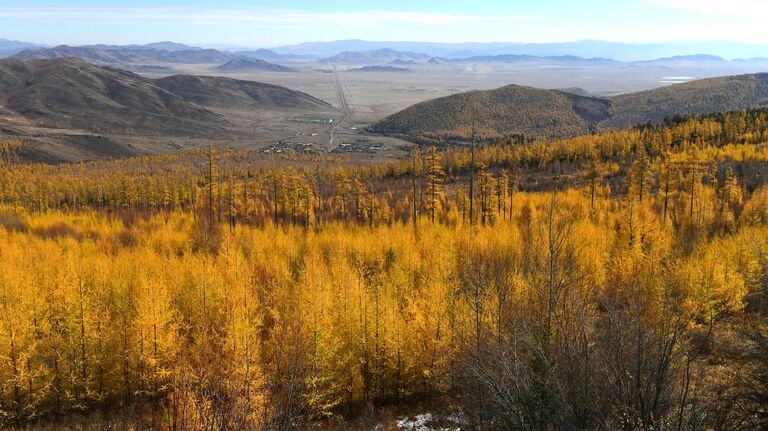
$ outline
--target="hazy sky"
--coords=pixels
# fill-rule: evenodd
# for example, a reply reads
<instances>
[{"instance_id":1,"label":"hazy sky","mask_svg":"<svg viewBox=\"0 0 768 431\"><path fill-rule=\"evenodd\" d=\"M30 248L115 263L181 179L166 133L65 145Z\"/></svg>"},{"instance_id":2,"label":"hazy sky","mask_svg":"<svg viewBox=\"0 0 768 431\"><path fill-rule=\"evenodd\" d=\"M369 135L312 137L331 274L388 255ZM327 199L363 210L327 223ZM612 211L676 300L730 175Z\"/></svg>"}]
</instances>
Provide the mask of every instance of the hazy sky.
<instances>
[{"instance_id":1,"label":"hazy sky","mask_svg":"<svg viewBox=\"0 0 768 431\"><path fill-rule=\"evenodd\" d=\"M341 39L456 42L476 41L554 42L594 39L628 42L698 40L726 40L753 43L768 43L768 0L409 0L267 0L247 2L226 0L199 1L195 0L156 1L140 0L95 1L91 0L29 2L0 0L0 37L47 44L140 43L168 40L200 45L221 44L254 47L265 47L309 41L325 41Z\"/></svg>"}]
</instances>

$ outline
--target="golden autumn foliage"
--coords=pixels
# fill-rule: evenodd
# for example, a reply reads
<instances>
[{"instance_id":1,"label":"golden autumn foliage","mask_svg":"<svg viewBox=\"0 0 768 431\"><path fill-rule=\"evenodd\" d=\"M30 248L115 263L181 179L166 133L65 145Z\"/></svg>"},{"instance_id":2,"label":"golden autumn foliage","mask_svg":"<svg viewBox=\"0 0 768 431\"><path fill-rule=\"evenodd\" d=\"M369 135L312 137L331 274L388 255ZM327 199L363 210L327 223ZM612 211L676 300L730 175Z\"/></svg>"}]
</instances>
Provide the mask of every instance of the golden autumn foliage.
<instances>
[{"instance_id":1,"label":"golden autumn foliage","mask_svg":"<svg viewBox=\"0 0 768 431\"><path fill-rule=\"evenodd\" d=\"M768 190L759 176L768 161L764 143L743 138L756 133L762 114L736 113L747 120L739 132L725 132L731 120L693 119L660 128L615 132L550 143L532 142L476 148L474 166L464 150L428 150L403 161L364 167L256 167L246 153L205 151L192 154L62 166L6 164L0 177L0 426L9 426L93 411L115 412L132 426L159 429L312 429L358 414L369 406L451 397L469 425L490 429L686 429L692 424L737 423L726 402L736 399L736 376L724 382L708 375L712 366L706 352L719 327L768 293ZM472 191L467 187L466 172L475 172Z\"/></svg>"},{"instance_id":2,"label":"golden autumn foliage","mask_svg":"<svg viewBox=\"0 0 768 431\"><path fill-rule=\"evenodd\" d=\"M198 223L188 212L168 212L127 221L87 209L74 214L51 212L42 215L5 210L0 236L3 330L0 338L3 416L10 421L91 409L97 406L142 401L151 420L188 428L265 426L263 421L286 421L295 425L340 414L339 407L355 401L395 400L450 391L464 355L511 337L525 326L533 324L543 346L553 349L572 336L567 322L582 322L587 337L597 336L603 301L625 295L625 289L641 289L651 316L663 312L664 295L673 295L688 328L708 322L710 306L719 314L739 311L745 294L755 289L751 276L759 264L750 250L751 238L768 239L768 228L761 224L721 237L708 238L701 228L681 233L652 221L659 216L639 203L633 228L626 217L626 202L601 200L592 212L589 197L575 190L556 194L518 194L511 222L472 228L420 222L418 236L405 224L353 227L337 221L318 229L237 226L221 233L215 253L197 242ZM550 265L561 267L553 276Z\"/></svg>"}]
</instances>

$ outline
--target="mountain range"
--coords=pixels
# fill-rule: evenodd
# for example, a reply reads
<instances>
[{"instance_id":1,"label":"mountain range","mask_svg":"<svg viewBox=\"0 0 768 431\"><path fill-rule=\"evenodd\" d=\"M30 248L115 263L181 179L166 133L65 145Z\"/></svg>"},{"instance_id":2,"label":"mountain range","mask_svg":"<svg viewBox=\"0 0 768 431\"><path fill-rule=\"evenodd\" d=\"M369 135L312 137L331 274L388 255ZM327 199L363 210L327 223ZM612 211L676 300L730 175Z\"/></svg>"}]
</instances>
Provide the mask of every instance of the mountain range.
<instances>
[{"instance_id":1,"label":"mountain range","mask_svg":"<svg viewBox=\"0 0 768 431\"><path fill-rule=\"evenodd\" d=\"M21 61L40 59L78 58L96 65L107 65L138 73L157 75L169 75L177 72L174 65L189 64L216 65L214 70L223 73L244 73L265 71L274 72L289 72L298 70L278 63L296 64L310 60L291 54L279 54L267 49L232 52L189 46L168 41L145 45L105 45L75 46L61 45L51 48L37 48L23 50L9 57ZM709 76L737 73L749 73L762 71L764 66L768 71L768 58L729 61L709 54L682 55L628 63L601 57L586 58L570 55L542 56L509 54L474 56L462 58L431 57L426 54L408 51L398 51L387 48L369 51L346 51L330 57L312 61L317 63L365 66L377 66L367 71L392 72L401 70L389 69L382 66L411 66L422 65L430 67L444 65L462 68L478 64L517 64L538 67L550 66L559 67L580 67L585 66L613 68L653 66L685 68L691 74L691 68L706 67L711 70ZM674 71L670 70L670 75L675 75Z\"/></svg>"},{"instance_id":2,"label":"mountain range","mask_svg":"<svg viewBox=\"0 0 768 431\"><path fill-rule=\"evenodd\" d=\"M14 40L0 39L0 58L10 56L25 50L39 48L41 47L32 43L16 41Z\"/></svg>"},{"instance_id":3,"label":"mountain range","mask_svg":"<svg viewBox=\"0 0 768 431\"><path fill-rule=\"evenodd\" d=\"M72 57L82 59L95 64L143 64L155 62L195 64L202 63L223 63L238 57L233 54L210 49L163 50L152 48L128 48L124 47L116 48L107 48L92 46L74 47L66 45L62 45L51 48L25 50L10 57L19 60L48 59Z\"/></svg>"},{"instance_id":4,"label":"mountain range","mask_svg":"<svg viewBox=\"0 0 768 431\"><path fill-rule=\"evenodd\" d=\"M431 57L425 54L413 52L402 52L387 48L382 49L367 51L346 51L321 60L319 62L328 63L355 64L378 65L395 61L402 61L425 62Z\"/></svg>"},{"instance_id":5,"label":"mountain range","mask_svg":"<svg viewBox=\"0 0 768 431\"><path fill-rule=\"evenodd\" d=\"M516 43L512 42L480 43L446 43L346 40L326 42L315 42L275 47L270 50L280 54L326 57L330 57L346 51L369 51L387 49L405 52L418 52L433 57L462 58L508 54L515 55L527 55L539 57L556 56L574 56L584 58L607 58L624 62L641 61L674 56L706 54L718 56L729 59L768 57L768 45L757 45L723 41L678 42L662 43L624 43L594 40L557 43Z\"/></svg>"},{"instance_id":6,"label":"mountain range","mask_svg":"<svg viewBox=\"0 0 768 431\"><path fill-rule=\"evenodd\" d=\"M158 42L141 45L136 44L124 45L108 45L104 44L90 45L85 45L88 47L105 50L152 50L175 51L190 51L201 50L204 48L168 41L161 41L163 42Z\"/></svg>"},{"instance_id":7,"label":"mountain range","mask_svg":"<svg viewBox=\"0 0 768 431\"><path fill-rule=\"evenodd\" d=\"M720 41L680 42L668 43L624 43L594 40L554 43L524 43L506 42L484 43L445 43L390 41L341 40L326 42L313 42L267 48L220 50L209 49L168 41L139 45L87 45L79 48L90 48L106 51L167 51L171 52L202 51L219 51L220 55L243 56L278 62L347 61L359 64L364 63L354 58L376 58L377 54L388 54L390 61L398 58L425 61L432 57L452 59L460 59L505 56L556 57L578 57L584 59L602 58L623 62L633 62L684 57L691 61L707 61L702 55L722 58L726 60L768 58L768 45L759 45ZM0 57L10 56L25 50L45 48L36 44L0 39Z\"/></svg>"}]
</instances>

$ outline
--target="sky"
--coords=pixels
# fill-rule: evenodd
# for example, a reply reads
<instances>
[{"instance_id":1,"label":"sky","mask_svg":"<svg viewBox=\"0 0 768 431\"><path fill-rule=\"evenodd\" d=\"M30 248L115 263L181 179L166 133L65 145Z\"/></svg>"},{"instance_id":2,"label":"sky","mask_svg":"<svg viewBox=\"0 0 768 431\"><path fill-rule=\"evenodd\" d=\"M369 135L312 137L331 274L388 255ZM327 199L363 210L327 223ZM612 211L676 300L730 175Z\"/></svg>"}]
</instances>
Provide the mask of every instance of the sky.
<instances>
[{"instance_id":1,"label":"sky","mask_svg":"<svg viewBox=\"0 0 768 431\"><path fill-rule=\"evenodd\" d=\"M0 0L0 38L51 45L64 44L76 45L102 43L116 44L145 43L168 40L201 46L236 47L269 47L306 42L357 39L380 41L467 42L560 42L594 39L622 42L656 42L722 40L768 45L768 0L396 0L265 0L248 2L227 0L174 0L170 1L128 0L103 1L85 0L14 1Z\"/></svg>"}]
</instances>

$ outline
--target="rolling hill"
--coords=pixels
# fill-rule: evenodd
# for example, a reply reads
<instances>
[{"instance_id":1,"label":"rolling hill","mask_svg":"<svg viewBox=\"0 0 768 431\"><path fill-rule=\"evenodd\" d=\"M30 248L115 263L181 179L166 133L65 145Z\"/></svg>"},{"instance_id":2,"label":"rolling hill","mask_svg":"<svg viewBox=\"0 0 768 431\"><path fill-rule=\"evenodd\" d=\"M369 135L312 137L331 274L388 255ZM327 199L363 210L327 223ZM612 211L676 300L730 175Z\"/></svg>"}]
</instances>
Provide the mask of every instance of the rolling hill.
<instances>
[{"instance_id":1,"label":"rolling hill","mask_svg":"<svg viewBox=\"0 0 768 431\"><path fill-rule=\"evenodd\" d=\"M241 57L233 59L217 67L216 70L222 72L238 72L261 71L284 72L295 71L292 68L271 63L261 59Z\"/></svg>"},{"instance_id":2,"label":"rolling hill","mask_svg":"<svg viewBox=\"0 0 768 431\"><path fill-rule=\"evenodd\" d=\"M433 138L468 135L473 113L478 136L495 137L513 133L534 134L544 137L562 137L589 132L591 124L608 119L610 103L606 100L554 90L547 90L511 85L494 90L462 93L419 103L388 117L372 126L372 130L379 133Z\"/></svg>"},{"instance_id":3,"label":"rolling hill","mask_svg":"<svg viewBox=\"0 0 768 431\"><path fill-rule=\"evenodd\" d=\"M176 139L214 140L241 136L252 136L254 118L261 117L269 118L308 112L328 114L336 111L331 105L306 94L275 85L217 77L204 77L176 75L160 79L150 79L120 69L96 66L79 59L63 58L46 60L19 61L10 59L0 60L0 133L8 135L16 135L35 143L29 151L38 152L29 156L30 160L73 161L94 158L108 158L147 153L158 142L171 142Z\"/></svg>"},{"instance_id":4,"label":"rolling hill","mask_svg":"<svg viewBox=\"0 0 768 431\"><path fill-rule=\"evenodd\" d=\"M616 129L649 122L657 123L675 115L702 114L768 106L768 74L754 74L706 79L608 98L601 98L555 90L548 90L512 85L493 90L462 93L419 103L384 119L372 126L372 130L379 133L432 139L442 137L467 137L473 109L478 133L484 137L494 138L509 134L520 134L540 138L561 138L598 130Z\"/></svg>"},{"instance_id":5,"label":"rolling hill","mask_svg":"<svg viewBox=\"0 0 768 431\"><path fill-rule=\"evenodd\" d=\"M75 59L57 59L22 62L8 60L0 61L0 102L6 109L38 126L52 128L93 130L97 128L106 131L112 129L134 129L135 133L155 133L164 134L187 133L208 133L226 127L226 120L219 115L155 85L152 80L121 70L97 67Z\"/></svg>"},{"instance_id":6,"label":"rolling hill","mask_svg":"<svg viewBox=\"0 0 768 431\"><path fill-rule=\"evenodd\" d=\"M175 75L159 79L151 79L118 69L94 66L78 59L65 59L24 61L0 60L0 100L6 109L23 117L49 127L92 129L96 127L142 127L148 133L182 132L189 133L208 133L226 125L226 119L210 109L224 107L268 111L283 111L329 109L330 105L307 94L274 85L221 77L204 77L185 75Z\"/></svg>"},{"instance_id":7,"label":"rolling hill","mask_svg":"<svg viewBox=\"0 0 768 431\"><path fill-rule=\"evenodd\" d=\"M284 87L250 81L244 81L221 77L176 75L154 80L154 85L182 98L187 101L210 108L285 111L293 112L326 110L333 109L328 103L301 92L290 90Z\"/></svg>"},{"instance_id":8,"label":"rolling hill","mask_svg":"<svg viewBox=\"0 0 768 431\"><path fill-rule=\"evenodd\" d=\"M301 58L300 56L286 55L282 55L270 50L262 48L252 50L245 50L235 51L234 54L242 56L270 61L295 60Z\"/></svg>"},{"instance_id":9,"label":"rolling hill","mask_svg":"<svg viewBox=\"0 0 768 431\"><path fill-rule=\"evenodd\" d=\"M359 68L348 70L351 72L385 72L404 73L408 73L412 71L407 68L385 65L378 65L376 66L364 66Z\"/></svg>"}]
</instances>

